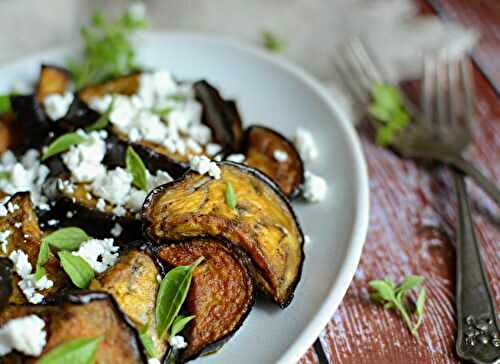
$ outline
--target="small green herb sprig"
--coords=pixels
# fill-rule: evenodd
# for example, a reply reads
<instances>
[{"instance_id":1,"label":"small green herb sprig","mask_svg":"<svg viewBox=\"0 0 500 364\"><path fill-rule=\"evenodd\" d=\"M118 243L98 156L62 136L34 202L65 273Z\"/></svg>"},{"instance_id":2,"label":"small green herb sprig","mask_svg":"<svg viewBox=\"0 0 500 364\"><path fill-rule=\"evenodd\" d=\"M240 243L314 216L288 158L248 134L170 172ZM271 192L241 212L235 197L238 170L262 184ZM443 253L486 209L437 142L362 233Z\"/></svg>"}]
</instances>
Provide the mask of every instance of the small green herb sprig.
<instances>
[{"instance_id":1,"label":"small green herb sprig","mask_svg":"<svg viewBox=\"0 0 500 364\"><path fill-rule=\"evenodd\" d=\"M377 128L376 133L376 143L382 146L386 146L390 144L394 138L396 133L406 127L410 120L410 115L405 108L402 96L397 88L388 84L379 83L375 85L372 90L372 102L369 108L369 114L380 124Z\"/></svg>"},{"instance_id":2,"label":"small green herb sprig","mask_svg":"<svg viewBox=\"0 0 500 364\"><path fill-rule=\"evenodd\" d=\"M231 182L227 181L226 185L225 196L226 203L228 207L232 209L236 208L237 203L237 199L235 191Z\"/></svg>"},{"instance_id":3,"label":"small green herb sprig","mask_svg":"<svg viewBox=\"0 0 500 364\"><path fill-rule=\"evenodd\" d=\"M285 50L286 46L285 42L279 38L273 33L269 31L265 30L266 31L262 31L262 38L263 46L269 51L275 53L279 53Z\"/></svg>"},{"instance_id":4,"label":"small green herb sprig","mask_svg":"<svg viewBox=\"0 0 500 364\"><path fill-rule=\"evenodd\" d=\"M410 309L408 308L407 297L411 290L420 287L423 281L423 277L419 276L410 275L398 286L391 280L387 278L380 280L373 280L369 282L369 285L373 290L370 296L372 300L383 304L385 309L393 309L398 311L413 336L418 337L418 329L421 325L423 321L424 309L426 298L426 292L424 288L420 289L416 303L414 313L416 317L416 320L412 320L411 316L412 316Z\"/></svg>"},{"instance_id":5,"label":"small green herb sprig","mask_svg":"<svg viewBox=\"0 0 500 364\"><path fill-rule=\"evenodd\" d=\"M131 36L136 32L147 27L147 21L142 18L137 18L127 11L117 19L111 22L107 21L102 12L95 12L89 25L82 27L81 33L84 43L83 60L79 61L75 60L70 60L67 65L74 77L75 83L77 88L81 88L87 85L101 82L107 79L119 76L137 70L136 55L131 40Z\"/></svg>"},{"instance_id":6,"label":"small green herb sprig","mask_svg":"<svg viewBox=\"0 0 500 364\"><path fill-rule=\"evenodd\" d=\"M95 362L97 351L101 342L105 339L102 335L98 337L72 340L59 345L44 355L36 362L40 364L62 364L66 363L79 364L92 364Z\"/></svg>"},{"instance_id":7,"label":"small green herb sprig","mask_svg":"<svg viewBox=\"0 0 500 364\"><path fill-rule=\"evenodd\" d=\"M75 132L71 132L60 136L51 143L47 148L45 152L42 157L42 161L47 159L53 156L61 153L66 151L73 145L81 144L87 140L87 138Z\"/></svg>"},{"instance_id":8,"label":"small green herb sprig","mask_svg":"<svg viewBox=\"0 0 500 364\"><path fill-rule=\"evenodd\" d=\"M142 160L135 150L129 145L126 152L126 167L129 172L133 178L133 184L138 188L142 190L147 192L148 188L147 170Z\"/></svg>"},{"instance_id":9,"label":"small green herb sprig","mask_svg":"<svg viewBox=\"0 0 500 364\"><path fill-rule=\"evenodd\" d=\"M6 94L7 95L0 95L0 114L6 113L11 111L11 108L10 95Z\"/></svg>"}]
</instances>

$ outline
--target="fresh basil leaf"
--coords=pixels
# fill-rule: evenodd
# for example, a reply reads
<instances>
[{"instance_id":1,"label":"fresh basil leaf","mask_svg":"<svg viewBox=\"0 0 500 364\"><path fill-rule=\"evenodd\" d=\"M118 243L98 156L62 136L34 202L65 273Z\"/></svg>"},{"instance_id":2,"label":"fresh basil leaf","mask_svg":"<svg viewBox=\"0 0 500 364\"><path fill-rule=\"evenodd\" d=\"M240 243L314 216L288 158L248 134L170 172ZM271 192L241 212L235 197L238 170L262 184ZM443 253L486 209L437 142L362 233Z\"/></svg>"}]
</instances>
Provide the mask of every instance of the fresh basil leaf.
<instances>
[{"instance_id":1,"label":"fresh basil leaf","mask_svg":"<svg viewBox=\"0 0 500 364\"><path fill-rule=\"evenodd\" d=\"M373 280L369 282L369 286L375 290L379 295L382 299L389 301L394 301L395 299L395 294L393 289L386 281L382 280Z\"/></svg>"},{"instance_id":2,"label":"fresh basil leaf","mask_svg":"<svg viewBox=\"0 0 500 364\"><path fill-rule=\"evenodd\" d=\"M114 107L115 101L115 97L113 96L110 104L103 114L100 116L96 122L85 128L87 132L100 130L106 128L110 121L109 119Z\"/></svg>"},{"instance_id":3,"label":"fresh basil leaf","mask_svg":"<svg viewBox=\"0 0 500 364\"><path fill-rule=\"evenodd\" d=\"M82 289L87 288L91 281L94 277L94 272L92 268L82 257L76 256L69 252L65 251L61 251L58 253L60 260L61 264L65 272L66 272L73 283L76 286Z\"/></svg>"},{"instance_id":4,"label":"fresh basil leaf","mask_svg":"<svg viewBox=\"0 0 500 364\"><path fill-rule=\"evenodd\" d=\"M155 310L158 334L160 338L164 337L178 314L187 296L191 282L193 270L201 263L204 258L200 256L191 266L179 266L169 271L162 280L157 297Z\"/></svg>"},{"instance_id":5,"label":"fresh basil leaf","mask_svg":"<svg viewBox=\"0 0 500 364\"><path fill-rule=\"evenodd\" d=\"M423 277L414 275L411 275L406 277L402 283L397 287L396 292L401 292L405 293L411 290L412 289L417 287L421 285L424 279Z\"/></svg>"},{"instance_id":6,"label":"fresh basil leaf","mask_svg":"<svg viewBox=\"0 0 500 364\"><path fill-rule=\"evenodd\" d=\"M46 275L46 271L44 267L40 265L39 266L37 263L35 272L34 277L35 282L38 282L42 277Z\"/></svg>"},{"instance_id":7,"label":"fresh basil leaf","mask_svg":"<svg viewBox=\"0 0 500 364\"><path fill-rule=\"evenodd\" d=\"M10 95L0 95L0 114L6 113L11 111L11 108Z\"/></svg>"},{"instance_id":8,"label":"fresh basil leaf","mask_svg":"<svg viewBox=\"0 0 500 364\"><path fill-rule=\"evenodd\" d=\"M184 329L184 328L191 320L195 318L195 315L188 316L178 315L172 324L170 336L175 336Z\"/></svg>"},{"instance_id":9,"label":"fresh basil leaf","mask_svg":"<svg viewBox=\"0 0 500 364\"><path fill-rule=\"evenodd\" d=\"M402 97L398 89L394 86L389 84L380 83L373 86L372 92L372 96L376 104L388 111L391 112L399 109L402 103Z\"/></svg>"},{"instance_id":10,"label":"fresh basil leaf","mask_svg":"<svg viewBox=\"0 0 500 364\"><path fill-rule=\"evenodd\" d=\"M71 340L59 345L43 356L36 362L39 364L65 364L69 363L74 364L93 364L95 361L98 348L104 337L100 335L99 337L82 339Z\"/></svg>"},{"instance_id":11,"label":"fresh basil leaf","mask_svg":"<svg viewBox=\"0 0 500 364\"><path fill-rule=\"evenodd\" d=\"M45 243L42 239L40 246L36 264L35 277L35 281L37 281L43 277L46 273L46 272L43 266L48 260L49 256L49 245L46 241Z\"/></svg>"},{"instance_id":12,"label":"fresh basil leaf","mask_svg":"<svg viewBox=\"0 0 500 364\"><path fill-rule=\"evenodd\" d=\"M130 145L126 152L126 165L127 169L133 177L133 184L137 187L147 192L148 189L147 174L146 168L141 158Z\"/></svg>"},{"instance_id":13,"label":"fresh basil leaf","mask_svg":"<svg viewBox=\"0 0 500 364\"><path fill-rule=\"evenodd\" d=\"M82 144L86 139L85 137L75 132L71 132L63 135L59 137L49 145L47 149L42 158L43 161L50 157L56 155L69 149L73 145Z\"/></svg>"},{"instance_id":14,"label":"fresh basil leaf","mask_svg":"<svg viewBox=\"0 0 500 364\"><path fill-rule=\"evenodd\" d=\"M227 181L226 185L225 196L226 204L232 209L234 209L236 207L237 203L237 199L236 194L231 182L229 181Z\"/></svg>"},{"instance_id":15,"label":"fresh basil leaf","mask_svg":"<svg viewBox=\"0 0 500 364\"><path fill-rule=\"evenodd\" d=\"M152 110L153 113L164 119L168 118L169 114L171 113L173 109L169 107L165 107L167 108L157 109Z\"/></svg>"},{"instance_id":16,"label":"fresh basil leaf","mask_svg":"<svg viewBox=\"0 0 500 364\"><path fill-rule=\"evenodd\" d=\"M141 340L144 347L146 351L146 353L149 358L153 358L157 356L157 352L153 340L149 334L148 332L149 328L149 325L146 325L140 330L139 335Z\"/></svg>"},{"instance_id":17,"label":"fresh basil leaf","mask_svg":"<svg viewBox=\"0 0 500 364\"><path fill-rule=\"evenodd\" d=\"M285 43L276 36L276 35L269 31L263 31L262 34L263 44L265 48L274 53L278 53L282 51L286 48Z\"/></svg>"},{"instance_id":18,"label":"fresh basil leaf","mask_svg":"<svg viewBox=\"0 0 500 364\"><path fill-rule=\"evenodd\" d=\"M90 239L84 230L76 227L66 227L55 231L42 238L42 245L44 242L60 250L67 250L69 251L78 249L81 244L82 243Z\"/></svg>"},{"instance_id":19,"label":"fresh basil leaf","mask_svg":"<svg viewBox=\"0 0 500 364\"><path fill-rule=\"evenodd\" d=\"M376 119L377 120L385 122L389 122L391 119L391 113L386 109L377 104L371 104L368 110L369 111L369 115Z\"/></svg>"}]
</instances>

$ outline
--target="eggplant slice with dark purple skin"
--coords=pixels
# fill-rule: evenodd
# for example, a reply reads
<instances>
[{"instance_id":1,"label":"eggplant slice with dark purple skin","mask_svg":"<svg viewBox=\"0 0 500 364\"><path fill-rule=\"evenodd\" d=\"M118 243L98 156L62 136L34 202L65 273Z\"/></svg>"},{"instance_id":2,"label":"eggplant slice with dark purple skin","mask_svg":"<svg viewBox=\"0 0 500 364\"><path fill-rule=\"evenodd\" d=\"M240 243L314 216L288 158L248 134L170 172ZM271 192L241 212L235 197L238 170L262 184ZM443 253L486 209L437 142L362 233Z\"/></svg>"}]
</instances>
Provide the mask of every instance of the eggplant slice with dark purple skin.
<instances>
[{"instance_id":1,"label":"eggplant slice with dark purple skin","mask_svg":"<svg viewBox=\"0 0 500 364\"><path fill-rule=\"evenodd\" d=\"M8 204L16 205L15 210L4 217L0 217L0 231L10 231L10 235L7 238L6 252L0 249L0 257L8 257L15 250L21 250L26 254L31 265L35 269L43 233L40 229L37 216L33 208L29 192L21 192L12 196ZM62 288L68 285L68 279L65 273L60 269L58 260L54 255L50 254L47 262L44 266L48 278L54 282L53 287L39 292L47 297L53 294ZM12 283L12 294L10 300L11 303L23 303L27 301L18 286L19 277L15 274Z\"/></svg>"},{"instance_id":2,"label":"eggplant slice with dark purple skin","mask_svg":"<svg viewBox=\"0 0 500 364\"><path fill-rule=\"evenodd\" d=\"M212 129L215 142L221 145L228 154L239 150L240 143L242 138L242 121L235 104L234 101L225 101L214 86L203 80L195 83L193 87L197 100L202 104L203 108L202 120L206 125Z\"/></svg>"},{"instance_id":3,"label":"eggplant slice with dark purple skin","mask_svg":"<svg viewBox=\"0 0 500 364\"><path fill-rule=\"evenodd\" d=\"M198 258L202 256L206 259L194 270L191 286L184 305L186 315L196 315L185 329L183 335L188 343L187 348L180 353L180 362L185 362L193 359L203 354L215 351L221 346L240 328L253 306L255 289L253 280L249 269L251 265L246 255L232 247L230 243L212 238L196 238L194 239L158 247L157 253L159 258L170 268L182 265L190 265Z\"/></svg>"},{"instance_id":4,"label":"eggplant slice with dark purple skin","mask_svg":"<svg viewBox=\"0 0 500 364\"><path fill-rule=\"evenodd\" d=\"M304 258L303 247L304 238L297 219L287 199L276 185L266 176L257 170L244 165L228 162L217 163L221 170L221 178L217 180L205 175L189 172L179 179L156 188L148 196L143 206L142 214L145 232L152 242L159 244L196 236L222 237L239 247L248 254L256 269L256 280L262 290L282 307L286 307L293 297L293 292L300 278ZM234 209L228 206L225 196L228 182L231 183L236 195L237 204Z\"/></svg>"},{"instance_id":5,"label":"eggplant slice with dark purple skin","mask_svg":"<svg viewBox=\"0 0 500 364\"><path fill-rule=\"evenodd\" d=\"M246 157L245 164L257 169L269 176L281 189L290 199L297 196L304 182L304 171L303 162L298 152L292 142L277 132L269 128L261 126L252 126L246 129L243 145L243 153ZM277 151L286 153L286 160L278 161L274 154Z\"/></svg>"},{"instance_id":6,"label":"eggplant slice with dark purple skin","mask_svg":"<svg viewBox=\"0 0 500 364\"><path fill-rule=\"evenodd\" d=\"M33 314L37 315L46 322L47 342L42 353L41 357L58 346L70 341L78 339L103 337L103 341L99 345L95 360L95 364L147 364L147 359L138 332L129 321L112 296L103 292L85 292L81 293L67 294L56 299L48 305L10 305L0 316L0 326L12 319L18 318ZM14 352L2 358L2 363L9 364L19 363L34 364L39 358L28 357Z\"/></svg>"},{"instance_id":7,"label":"eggplant slice with dark purple skin","mask_svg":"<svg viewBox=\"0 0 500 364\"><path fill-rule=\"evenodd\" d=\"M124 230L117 240L124 243L142 239L141 222L133 213L129 212L124 216L116 216L113 212L113 206L106 204L103 212L96 207L98 199L88 191L85 184L75 184L74 192L71 192L67 189L61 189L59 180L64 180L63 175L59 178L51 178L46 181L43 189L44 193L53 203L50 212L43 214L43 219L44 225L50 220L55 220L61 223L56 227L65 226L76 226L90 232L93 237L98 238L108 238L112 229L117 222Z\"/></svg>"},{"instance_id":8,"label":"eggplant slice with dark purple skin","mask_svg":"<svg viewBox=\"0 0 500 364\"><path fill-rule=\"evenodd\" d=\"M2 153L9 149L17 149L23 142L23 132L19 126L17 122L16 115L12 112L7 112L9 113L0 114L0 153Z\"/></svg>"},{"instance_id":9,"label":"eggplant slice with dark purple skin","mask_svg":"<svg viewBox=\"0 0 500 364\"><path fill-rule=\"evenodd\" d=\"M4 257L0 257L0 314L5 308L9 302L12 294L13 278L13 264L8 258Z\"/></svg>"},{"instance_id":10,"label":"eggplant slice with dark purple skin","mask_svg":"<svg viewBox=\"0 0 500 364\"><path fill-rule=\"evenodd\" d=\"M95 85L91 85L84 88L78 91L78 95L80 99L87 103L93 98L97 97L101 97L107 94L118 94L125 95L129 96L135 94L139 90L140 80L140 72L136 72L131 74L115 78Z\"/></svg>"},{"instance_id":11,"label":"eggplant slice with dark purple skin","mask_svg":"<svg viewBox=\"0 0 500 364\"><path fill-rule=\"evenodd\" d=\"M117 263L106 271L95 278L90 285L90 289L109 293L115 298L121 309L128 317L138 329L148 327L148 333L153 341L156 351L158 357L163 357L166 352L168 344L163 340L160 340L157 334L157 329L155 323L155 306L159 283L157 278L160 274L160 270L155 261L145 247L140 247L127 250L122 253Z\"/></svg>"},{"instance_id":12,"label":"eggplant slice with dark purple skin","mask_svg":"<svg viewBox=\"0 0 500 364\"><path fill-rule=\"evenodd\" d=\"M65 93L69 86L71 81L71 75L69 71L63 68L57 66L51 65L42 65L41 68L39 78L35 92L36 98L39 102L43 102L46 96L53 94L61 94Z\"/></svg>"}]
</instances>

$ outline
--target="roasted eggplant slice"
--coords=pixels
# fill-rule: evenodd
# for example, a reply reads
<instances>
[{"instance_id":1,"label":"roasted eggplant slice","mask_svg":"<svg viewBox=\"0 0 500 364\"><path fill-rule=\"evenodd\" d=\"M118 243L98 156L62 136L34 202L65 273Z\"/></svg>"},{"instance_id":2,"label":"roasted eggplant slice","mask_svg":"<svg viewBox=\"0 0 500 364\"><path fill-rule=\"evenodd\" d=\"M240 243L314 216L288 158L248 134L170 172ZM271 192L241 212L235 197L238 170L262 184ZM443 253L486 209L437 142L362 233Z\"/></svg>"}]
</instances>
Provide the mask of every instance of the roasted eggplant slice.
<instances>
[{"instance_id":1,"label":"roasted eggplant slice","mask_svg":"<svg viewBox=\"0 0 500 364\"><path fill-rule=\"evenodd\" d=\"M49 220L59 220L63 226L77 226L87 231L91 232L93 237L98 238L105 238L109 237L110 231L117 222L124 229L118 240L124 243L140 239L142 237L141 226L141 221L133 214L129 212L124 216L116 216L113 212L113 205L106 203L104 209L101 210L97 208L98 199L89 192L88 185L83 183L75 184L73 189L61 188L61 181L65 180L64 176L59 178L50 178L45 182L43 190L45 194L53 204L50 213L44 214L44 224Z\"/></svg>"},{"instance_id":2,"label":"roasted eggplant slice","mask_svg":"<svg viewBox=\"0 0 500 364\"><path fill-rule=\"evenodd\" d=\"M192 172L186 173L182 178L159 187L151 192L144 203L142 214L146 233L153 242L159 243L191 237L206 235L224 238L243 249L252 260L257 270L256 279L262 290L269 295L284 308L292 300L294 290L300 278L303 259L303 234L293 211L286 198L275 184L266 176L253 168L229 162L218 163L221 170L221 176L219 180ZM229 181L232 185L237 197L237 206L233 209L226 204L225 192Z\"/></svg>"},{"instance_id":3,"label":"roasted eggplant slice","mask_svg":"<svg viewBox=\"0 0 500 364\"><path fill-rule=\"evenodd\" d=\"M80 99L88 103L92 98L97 97L101 97L107 94L112 94L133 95L138 91L140 82L140 73L135 73L120 77L95 85L88 86L79 91L78 95Z\"/></svg>"},{"instance_id":4,"label":"roasted eggplant slice","mask_svg":"<svg viewBox=\"0 0 500 364\"><path fill-rule=\"evenodd\" d=\"M186 315L195 315L194 320L187 327L184 335L189 346L180 354L182 362L193 359L201 354L217 350L240 327L250 311L254 302L254 285L252 277L249 271L250 264L245 254L231 247L230 243L210 238L196 238L175 244L159 247L157 253L159 258L170 268L181 265L190 265L199 257L204 256L204 261L194 270L192 283L185 304Z\"/></svg>"},{"instance_id":5,"label":"roasted eggplant slice","mask_svg":"<svg viewBox=\"0 0 500 364\"><path fill-rule=\"evenodd\" d=\"M159 339L155 323L155 304L159 283L157 278L160 272L153 259L144 249L133 249L124 253L116 264L96 278L91 284L90 289L108 292L114 297L123 312L127 315L137 328L148 327L148 333L155 345L156 351L159 357L163 357L167 349L167 343Z\"/></svg>"},{"instance_id":6,"label":"roasted eggplant slice","mask_svg":"<svg viewBox=\"0 0 500 364\"><path fill-rule=\"evenodd\" d=\"M12 285L13 275L13 264L8 258L4 257L0 257L0 314L4 310L8 303L12 294L12 289L13 283Z\"/></svg>"},{"instance_id":7,"label":"roasted eggplant slice","mask_svg":"<svg viewBox=\"0 0 500 364\"><path fill-rule=\"evenodd\" d=\"M10 231L10 235L7 238L7 243L4 250L0 248L0 256L8 257L13 250L21 250L28 256L28 260L35 269L42 236L42 232L39 227L37 216L33 208L29 192L22 192L14 195L7 204L12 206L13 211L6 216L0 218L0 232ZM52 288L39 292L46 297L56 292L67 284L68 280L66 274L60 269L58 259L52 255L49 255L49 259L44 266L48 277L54 284ZM16 274L12 281L13 285L12 287L13 293L9 302L16 303L23 303L27 301L18 286L19 278Z\"/></svg>"},{"instance_id":8,"label":"roasted eggplant slice","mask_svg":"<svg viewBox=\"0 0 500 364\"><path fill-rule=\"evenodd\" d=\"M17 120L14 113L11 112L0 115L0 154L4 152L9 149L15 149L21 145L23 141L23 135L22 128L19 127Z\"/></svg>"},{"instance_id":9,"label":"roasted eggplant slice","mask_svg":"<svg viewBox=\"0 0 500 364\"><path fill-rule=\"evenodd\" d=\"M36 98L40 103L44 100L46 96L56 93L57 94L63 94L67 89L71 81L71 76L68 70L57 66L49 65L42 65L41 67L40 74L36 89Z\"/></svg>"},{"instance_id":10,"label":"roasted eggplant slice","mask_svg":"<svg viewBox=\"0 0 500 364\"><path fill-rule=\"evenodd\" d=\"M117 304L113 297L105 293L92 292L69 294L62 297L52 304L48 305L13 305L7 308L0 316L0 326L4 324L9 320L33 314L37 315L46 322L47 342L41 356L49 352L56 347L69 341L84 338L92 338L103 336L103 340L98 348L95 361L96 364L146 364L147 360L136 329L130 323ZM25 357L15 353L2 358L4 363L34 363L38 359Z\"/></svg>"},{"instance_id":11,"label":"roasted eggplant slice","mask_svg":"<svg viewBox=\"0 0 500 364\"><path fill-rule=\"evenodd\" d=\"M304 181L304 169L302 159L293 144L286 138L277 132L269 128L261 126L250 126L245 132L243 151L246 157L245 163L259 170L267 175L274 180L286 195L291 198L297 196ZM282 154L283 161L278 160Z\"/></svg>"},{"instance_id":12,"label":"roasted eggplant slice","mask_svg":"<svg viewBox=\"0 0 500 364\"><path fill-rule=\"evenodd\" d=\"M215 88L206 81L198 81L193 86L196 98L203 105L203 122L212 129L215 142L221 145L230 152L237 151L242 137L242 122L234 102L230 101L226 102Z\"/></svg>"}]
</instances>

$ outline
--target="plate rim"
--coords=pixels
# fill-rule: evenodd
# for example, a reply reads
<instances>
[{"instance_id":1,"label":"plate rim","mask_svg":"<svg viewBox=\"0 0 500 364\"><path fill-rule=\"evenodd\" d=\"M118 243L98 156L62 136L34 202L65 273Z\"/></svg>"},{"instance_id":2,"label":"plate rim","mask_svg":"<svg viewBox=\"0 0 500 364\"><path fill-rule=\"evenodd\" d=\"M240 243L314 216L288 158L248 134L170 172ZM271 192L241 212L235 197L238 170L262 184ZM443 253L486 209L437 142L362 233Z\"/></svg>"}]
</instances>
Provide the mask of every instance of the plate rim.
<instances>
[{"instance_id":1,"label":"plate rim","mask_svg":"<svg viewBox=\"0 0 500 364\"><path fill-rule=\"evenodd\" d=\"M349 241L344 260L339 269L335 280L329 285L328 294L313 318L291 344L288 349L281 354L278 363L296 363L306 353L337 310L347 291L357 269L367 234L369 218L369 183L367 166L360 140L354 127L349 114L340 102L336 102L331 94L319 80L304 69L278 54L273 54L230 36L210 33L206 34L198 32L167 30L159 30L155 31L142 31L138 37L184 38L193 39L204 42L208 42L230 47L254 57L265 62L271 63L307 85L327 106L334 117L336 123L345 139L350 154L354 161L353 166L356 186L354 190L357 198L354 204L354 212ZM33 58L42 59L51 55L61 53L66 53L79 49L73 45L68 43L58 47L54 47L41 51L30 52L0 64L0 73L1 73L21 62L28 62Z\"/></svg>"}]
</instances>

